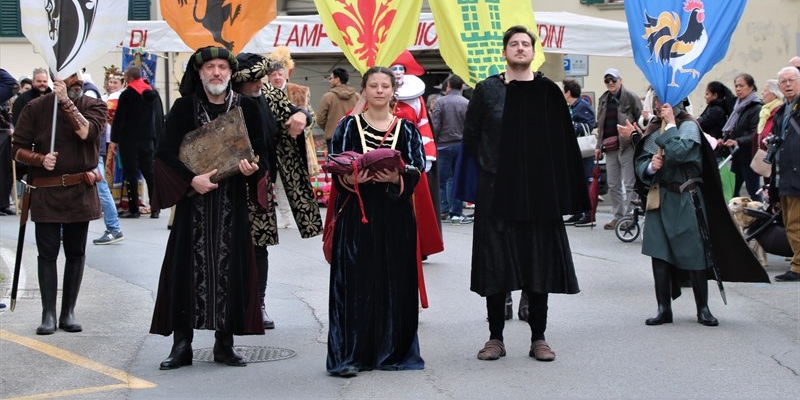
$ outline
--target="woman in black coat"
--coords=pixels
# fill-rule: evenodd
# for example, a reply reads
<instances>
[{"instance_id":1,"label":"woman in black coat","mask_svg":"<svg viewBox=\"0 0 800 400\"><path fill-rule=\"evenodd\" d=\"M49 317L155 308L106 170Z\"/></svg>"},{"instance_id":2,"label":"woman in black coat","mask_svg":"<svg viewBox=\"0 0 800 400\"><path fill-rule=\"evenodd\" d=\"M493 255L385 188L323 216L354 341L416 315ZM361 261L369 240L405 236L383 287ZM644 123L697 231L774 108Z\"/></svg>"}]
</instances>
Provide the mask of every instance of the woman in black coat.
<instances>
[{"instance_id":1,"label":"woman in black coat","mask_svg":"<svg viewBox=\"0 0 800 400\"><path fill-rule=\"evenodd\" d=\"M761 201L761 196L756 194L760 187L760 176L749 167L752 157L752 137L757 128L760 112L763 102L756 95L757 88L751 75L742 73L734 79L734 89L737 99L736 103L723 129L723 136L717 144L727 147L732 152L736 149L732 159L731 170L735 175L734 196L738 195L743 182L751 199Z\"/></svg>"}]
</instances>

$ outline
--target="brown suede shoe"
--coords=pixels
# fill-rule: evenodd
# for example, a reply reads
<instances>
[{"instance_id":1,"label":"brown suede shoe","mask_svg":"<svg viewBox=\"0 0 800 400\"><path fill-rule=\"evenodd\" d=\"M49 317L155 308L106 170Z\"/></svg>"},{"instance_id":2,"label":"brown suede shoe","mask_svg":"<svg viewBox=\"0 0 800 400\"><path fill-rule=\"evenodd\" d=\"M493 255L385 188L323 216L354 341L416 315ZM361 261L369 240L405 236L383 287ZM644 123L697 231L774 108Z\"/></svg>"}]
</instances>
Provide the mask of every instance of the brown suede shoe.
<instances>
[{"instance_id":1,"label":"brown suede shoe","mask_svg":"<svg viewBox=\"0 0 800 400\"><path fill-rule=\"evenodd\" d=\"M533 357L537 360L542 361L553 361L555 358L555 354L545 340L537 340L532 343L530 352L528 356Z\"/></svg>"},{"instance_id":2,"label":"brown suede shoe","mask_svg":"<svg viewBox=\"0 0 800 400\"><path fill-rule=\"evenodd\" d=\"M506 355L506 353L503 342L497 339L493 339L486 342L483 349L480 350L477 355L477 358L481 360L496 360Z\"/></svg>"}]
</instances>

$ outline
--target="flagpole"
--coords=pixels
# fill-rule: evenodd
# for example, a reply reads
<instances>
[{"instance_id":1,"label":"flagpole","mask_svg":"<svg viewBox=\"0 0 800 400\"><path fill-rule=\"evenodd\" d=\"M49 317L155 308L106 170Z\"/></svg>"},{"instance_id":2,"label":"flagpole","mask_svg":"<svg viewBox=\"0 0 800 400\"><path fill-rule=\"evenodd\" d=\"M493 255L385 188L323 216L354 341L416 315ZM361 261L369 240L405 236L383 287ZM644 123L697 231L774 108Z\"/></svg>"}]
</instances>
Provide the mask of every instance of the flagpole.
<instances>
[{"instance_id":1,"label":"flagpole","mask_svg":"<svg viewBox=\"0 0 800 400\"><path fill-rule=\"evenodd\" d=\"M56 94L54 97L53 116L51 134L50 153L54 152L55 141L56 129L56 122L58 103L58 97Z\"/></svg>"}]
</instances>

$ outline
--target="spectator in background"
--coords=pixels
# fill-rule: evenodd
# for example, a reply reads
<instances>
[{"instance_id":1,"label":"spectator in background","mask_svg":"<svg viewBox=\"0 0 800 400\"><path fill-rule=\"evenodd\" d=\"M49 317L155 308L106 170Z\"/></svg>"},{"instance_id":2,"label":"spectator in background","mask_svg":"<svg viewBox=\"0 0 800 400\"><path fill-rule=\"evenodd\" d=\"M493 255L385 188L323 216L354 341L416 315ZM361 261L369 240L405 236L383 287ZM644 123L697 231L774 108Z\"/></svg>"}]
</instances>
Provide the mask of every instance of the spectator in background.
<instances>
[{"instance_id":1,"label":"spectator in background","mask_svg":"<svg viewBox=\"0 0 800 400\"><path fill-rule=\"evenodd\" d=\"M780 199L780 203L787 236L794 254L790 263L790 270L785 273L775 277L775 281L786 282L793 282L800 281L800 172L797 167L800 163L800 111L798 107L800 92L800 68L785 67L780 70L777 77L781 91L784 96L784 103L775 116L775 122L773 127L772 134L783 139L783 143L780 147L773 163L773 177L774 184L770 188L770 199Z\"/></svg>"},{"instance_id":2,"label":"spectator in background","mask_svg":"<svg viewBox=\"0 0 800 400\"><path fill-rule=\"evenodd\" d=\"M569 107L572 120L576 136L584 136L591 135L593 130L597 127L594 111L590 104L585 100L580 97L581 93L581 87L575 80L565 80L563 83L564 96ZM590 209L581 213L575 214L564 222L568 225L574 225L577 227L592 227L596 224ZM591 179L595 161L593 156L583 157L584 174L587 180L587 190Z\"/></svg>"},{"instance_id":3,"label":"spectator in background","mask_svg":"<svg viewBox=\"0 0 800 400\"><path fill-rule=\"evenodd\" d=\"M134 66L129 66L125 72L125 80L128 86L120 95L111 130L111 141L119 149L128 196L128 210L120 214L120 218L139 218L139 177L140 171L146 183L149 196L153 194L153 162L159 127L163 120L163 113L159 96L155 90L141 78L141 68ZM159 218L160 210L152 208L150 218Z\"/></svg>"},{"instance_id":4,"label":"spectator in background","mask_svg":"<svg viewBox=\"0 0 800 400\"><path fill-rule=\"evenodd\" d=\"M722 130L732 110L735 101L735 97L731 91L721 82L717 81L713 81L707 84L705 91L706 108L697 119L704 133L712 136L717 139L722 139ZM723 159L723 152L721 147L714 149L718 159Z\"/></svg>"},{"instance_id":5,"label":"spectator in background","mask_svg":"<svg viewBox=\"0 0 800 400\"><path fill-rule=\"evenodd\" d=\"M435 142L437 147L440 193L442 215L447 211L449 220L454 225L465 223L471 223L473 220L471 216L464 216L462 208L464 202L454 197L453 183L456 161L463 135L467 108L469 101L461 94L465 82L457 75L450 75L443 85L445 89L445 95L435 100L431 113L431 127L435 136Z\"/></svg>"},{"instance_id":6,"label":"spectator in background","mask_svg":"<svg viewBox=\"0 0 800 400\"><path fill-rule=\"evenodd\" d=\"M777 111L783 104L784 98L783 94L780 90L778 79L768 79L765 83L762 93L762 100L764 103L759 114L759 120L753 140L752 149L754 156L759 148L766 151L768 146L762 141L771 134L774 123L774 118ZM764 177L766 182L769 178Z\"/></svg>"},{"instance_id":7,"label":"spectator in background","mask_svg":"<svg viewBox=\"0 0 800 400\"><path fill-rule=\"evenodd\" d=\"M735 176L735 180L733 196L738 196L743 182L751 199L761 201L761 197L758 193L760 186L760 176L750 168L752 157L752 145L753 135L757 129L761 107L763 103L757 96L757 88L751 75L743 73L737 76L734 81L734 89L737 100L727 121L722 129L722 137L718 142L718 146L723 146L727 148L727 152L734 152L730 168Z\"/></svg>"},{"instance_id":8,"label":"spectator in background","mask_svg":"<svg viewBox=\"0 0 800 400\"><path fill-rule=\"evenodd\" d=\"M16 211L12 210L10 201L11 191L14 183L13 181L11 147L11 140L12 130L10 110L8 106L8 102L14 95L14 89L18 84L15 78L5 70L0 68L0 216L5 215L16 215Z\"/></svg>"},{"instance_id":9,"label":"spectator in background","mask_svg":"<svg viewBox=\"0 0 800 400\"><path fill-rule=\"evenodd\" d=\"M317 123L320 128L324 130L327 152L331 154L331 141L334 132L340 119L348 112L353 109L359 98L359 94L351 87L347 85L349 78L348 72L342 68L338 67L331 70L328 78L328 82L330 86L330 90L322 96L318 109L316 117Z\"/></svg>"},{"instance_id":10,"label":"spectator in background","mask_svg":"<svg viewBox=\"0 0 800 400\"><path fill-rule=\"evenodd\" d=\"M94 245L103 245L117 243L124 240L114 199L110 191L108 181L113 182L113 169L109 169L110 179L106 179L106 160L107 154L116 155L116 150L114 146L109 146L111 126L116 109L119 96L123 88L124 77L120 70L113 66L105 69L104 87L106 92L101 98L106 102L108 110L107 124L101 138L100 147L100 155L98 165L98 169L102 176L101 181L97 183L98 193L103 213L105 232L98 238L93 240Z\"/></svg>"},{"instance_id":11,"label":"spectator in background","mask_svg":"<svg viewBox=\"0 0 800 400\"><path fill-rule=\"evenodd\" d=\"M630 206L630 202L637 198L634 188L635 182L633 163L634 147L629 139L620 137L617 130L617 124L625 126L627 122L636 123L641 115L642 105L641 101L637 95L623 87L621 75L616 68L608 68L603 76L607 91L599 98L597 118L598 142L595 152L595 159L599 161L602 157L602 152L606 153L606 167L608 188L612 207L613 219L604 225L604 229L609 230L615 229L617 221L627 214Z\"/></svg>"}]
</instances>

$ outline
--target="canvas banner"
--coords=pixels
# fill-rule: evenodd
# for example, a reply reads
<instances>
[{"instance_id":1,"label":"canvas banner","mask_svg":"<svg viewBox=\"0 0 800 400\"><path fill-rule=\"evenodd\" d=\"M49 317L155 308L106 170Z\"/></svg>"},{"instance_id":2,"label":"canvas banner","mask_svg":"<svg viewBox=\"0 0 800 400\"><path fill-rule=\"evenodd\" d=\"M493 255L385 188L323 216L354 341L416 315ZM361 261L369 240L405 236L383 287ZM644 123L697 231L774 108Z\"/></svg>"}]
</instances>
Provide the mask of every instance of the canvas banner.
<instances>
[{"instance_id":1,"label":"canvas banner","mask_svg":"<svg viewBox=\"0 0 800 400\"><path fill-rule=\"evenodd\" d=\"M113 49L120 43L120 28L125 26L127 22L128 0L20 0L20 9L21 25L23 33L41 55L56 78L63 79L82 69Z\"/></svg>"},{"instance_id":2,"label":"canvas banner","mask_svg":"<svg viewBox=\"0 0 800 400\"><path fill-rule=\"evenodd\" d=\"M662 103L677 104L692 92L705 74L726 55L731 37L746 6L746 0L712 1L690 0L626 0L624 3L635 62L652 86Z\"/></svg>"},{"instance_id":3,"label":"canvas banner","mask_svg":"<svg viewBox=\"0 0 800 400\"><path fill-rule=\"evenodd\" d=\"M422 5L422 0L314 0L328 38L340 48L352 66L362 74L372 67L378 65L387 67L405 50L413 44L417 33L417 25Z\"/></svg>"},{"instance_id":4,"label":"canvas banner","mask_svg":"<svg viewBox=\"0 0 800 400\"><path fill-rule=\"evenodd\" d=\"M223 47L237 54L260 30L277 16L276 0L160 0L160 7L163 17L188 47L194 50L207 46Z\"/></svg>"},{"instance_id":5,"label":"canvas banner","mask_svg":"<svg viewBox=\"0 0 800 400\"><path fill-rule=\"evenodd\" d=\"M535 55L531 67L535 71L545 62L544 50L538 36L535 18L530 0L428 0L436 25L441 56L454 73L462 78L464 82L473 87L487 77L506 71L506 62L502 55L503 47L502 39L506 30L512 26L519 25L526 27L537 36L534 46Z\"/></svg>"}]
</instances>

